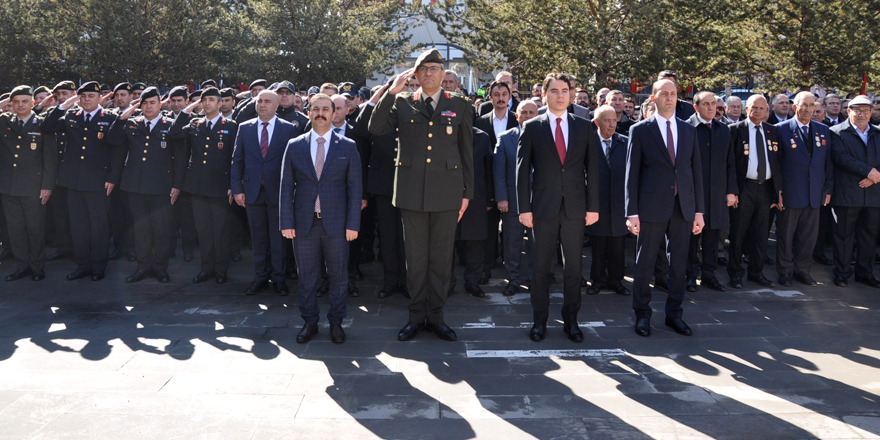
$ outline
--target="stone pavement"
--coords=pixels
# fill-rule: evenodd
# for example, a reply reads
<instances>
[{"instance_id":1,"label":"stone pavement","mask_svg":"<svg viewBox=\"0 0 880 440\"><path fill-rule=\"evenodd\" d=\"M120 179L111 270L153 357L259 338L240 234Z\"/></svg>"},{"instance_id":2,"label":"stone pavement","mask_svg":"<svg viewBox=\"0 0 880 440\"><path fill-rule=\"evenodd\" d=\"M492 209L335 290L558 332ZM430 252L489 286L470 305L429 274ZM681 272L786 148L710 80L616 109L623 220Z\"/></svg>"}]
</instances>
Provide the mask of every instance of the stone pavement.
<instances>
[{"instance_id":1,"label":"stone pavement","mask_svg":"<svg viewBox=\"0 0 880 440\"><path fill-rule=\"evenodd\" d=\"M122 281L136 266L126 261L113 261L103 282L63 280L74 267L70 262L49 263L46 280L38 283L27 280L0 284L0 438L5 439L441 439L812 439L880 439L880 291L853 282L847 289L831 285L829 268L814 265L813 274L821 286L769 290L748 283L745 290L722 293L704 290L687 295L684 318L694 330L694 337L679 336L662 325L664 293L656 293L653 335L646 339L634 335L630 298L609 294L585 296L580 317L586 340L579 345L566 340L559 321L552 322L546 340L536 344L526 338L532 315L527 294L502 297L503 269L496 267L485 300L463 294L461 284L446 306L447 321L459 334L459 342L447 343L426 332L406 344L395 341L397 332L407 319L406 301L400 294L384 300L376 297L379 262L362 266L368 280L360 283L363 296L349 300L348 343L330 344L326 324L311 343L299 345L294 338L301 325L295 295L280 297L268 292L249 298L242 293L252 278L248 255L230 270L231 283L191 285L199 263L172 259L169 285L150 280L129 286ZM562 287L555 284L551 317L559 311ZM11 263L3 262L0 273L12 272Z\"/></svg>"}]
</instances>

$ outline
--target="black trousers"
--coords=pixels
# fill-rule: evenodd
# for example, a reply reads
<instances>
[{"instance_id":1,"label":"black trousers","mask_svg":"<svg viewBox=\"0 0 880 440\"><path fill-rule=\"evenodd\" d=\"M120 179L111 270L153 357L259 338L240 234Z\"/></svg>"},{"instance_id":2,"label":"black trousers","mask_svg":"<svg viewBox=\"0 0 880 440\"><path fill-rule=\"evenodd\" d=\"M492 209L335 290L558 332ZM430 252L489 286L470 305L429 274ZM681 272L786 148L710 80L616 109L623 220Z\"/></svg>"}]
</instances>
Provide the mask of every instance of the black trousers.
<instances>
[{"instance_id":1,"label":"black trousers","mask_svg":"<svg viewBox=\"0 0 880 440\"><path fill-rule=\"evenodd\" d=\"M689 243L692 232L693 222L685 220L681 208L679 198L675 197L672 217L667 222L640 222L640 231L636 243L636 258L633 288L633 308L637 318L649 318L653 315L650 303L652 296L650 284L651 279L649 275L655 266L657 257L656 249L665 242L666 254L669 261L668 279L669 291L665 309L666 316L670 318L680 318L682 314L682 309L686 280L685 275Z\"/></svg>"},{"instance_id":2,"label":"black trousers","mask_svg":"<svg viewBox=\"0 0 880 440\"><path fill-rule=\"evenodd\" d=\"M110 229L110 233L113 239L114 249L127 252L134 251L134 244L131 235L133 221L129 205L129 193L118 188L118 186L111 194L108 218Z\"/></svg>"},{"instance_id":3,"label":"black trousers","mask_svg":"<svg viewBox=\"0 0 880 440\"><path fill-rule=\"evenodd\" d=\"M374 200L378 218L379 246L382 257L383 273L383 283L387 286L406 286L406 280L407 276L403 234L403 227L400 210L392 205L392 196L375 195Z\"/></svg>"},{"instance_id":4,"label":"black trousers","mask_svg":"<svg viewBox=\"0 0 880 440\"><path fill-rule=\"evenodd\" d=\"M253 268L255 272L254 281L264 281L270 279L275 283L282 283L286 276L286 250L284 244L284 238L281 233L280 228L279 206L277 202L268 198L265 189L262 185L257 198L252 204L246 204L246 208L253 247Z\"/></svg>"},{"instance_id":5,"label":"black trousers","mask_svg":"<svg viewBox=\"0 0 880 440\"><path fill-rule=\"evenodd\" d=\"M447 287L450 279L456 228L459 210L428 212L400 209L403 226L407 273L407 283L411 297L409 304L409 322L420 323L427 321L432 324L444 323L443 308L447 299Z\"/></svg>"},{"instance_id":6,"label":"black trousers","mask_svg":"<svg viewBox=\"0 0 880 440\"><path fill-rule=\"evenodd\" d=\"M229 214L230 242L230 252L240 252L246 243L250 241L250 231L248 223L248 217L246 208L241 207L237 203L233 203L230 207Z\"/></svg>"},{"instance_id":7,"label":"black trousers","mask_svg":"<svg viewBox=\"0 0 880 440\"><path fill-rule=\"evenodd\" d=\"M557 251L557 237L562 247L563 269L563 290L564 298L561 312L564 323L576 323L581 304L580 282L582 274L582 253L585 224L584 218L569 219L565 214L564 197L559 211L553 218L547 219L533 218L535 246L535 266L532 287L530 291L531 303L533 308L534 322L538 324L546 324L549 314L549 282L553 257Z\"/></svg>"},{"instance_id":8,"label":"black trousers","mask_svg":"<svg viewBox=\"0 0 880 440\"><path fill-rule=\"evenodd\" d=\"M151 195L128 193L128 204L133 222L135 252L138 264L138 270L147 271L166 271L168 266L168 253L171 210L170 195Z\"/></svg>"},{"instance_id":9,"label":"black trousers","mask_svg":"<svg viewBox=\"0 0 880 440\"><path fill-rule=\"evenodd\" d=\"M169 239L170 243L169 252L175 252L177 248L177 238L179 233L181 241L181 246L184 253L193 253L198 243L198 239L193 212L192 195L185 192L181 192L176 203L172 206L171 215L171 223Z\"/></svg>"},{"instance_id":10,"label":"black trousers","mask_svg":"<svg viewBox=\"0 0 880 440\"><path fill-rule=\"evenodd\" d=\"M25 270L29 269L34 271L43 270L45 263L45 218L46 210L39 196L14 196L2 194L2 205L9 234L9 246L15 259L17 270ZM4 246L8 245L4 241Z\"/></svg>"},{"instance_id":11,"label":"black trousers","mask_svg":"<svg viewBox=\"0 0 880 440\"><path fill-rule=\"evenodd\" d=\"M818 234L819 224L819 209L808 206L804 208L792 208L786 207L777 216L777 253L776 268L779 276L790 276L795 273L809 274L812 261L812 254Z\"/></svg>"},{"instance_id":12,"label":"black trousers","mask_svg":"<svg viewBox=\"0 0 880 440\"><path fill-rule=\"evenodd\" d=\"M477 285L482 273L486 268L484 255L486 251L486 242L492 239L485 240L461 240L466 250L466 259L467 263L463 275L465 285Z\"/></svg>"},{"instance_id":13,"label":"black trousers","mask_svg":"<svg viewBox=\"0 0 880 440\"><path fill-rule=\"evenodd\" d=\"M368 200L368 206L361 211L360 230L357 238L349 243L350 249L348 266L353 269L361 263L361 260L365 253L373 251L373 246L375 238L375 225L376 209L374 200Z\"/></svg>"},{"instance_id":14,"label":"black trousers","mask_svg":"<svg viewBox=\"0 0 880 440\"><path fill-rule=\"evenodd\" d=\"M70 226L74 260L78 266L78 270L88 270L102 272L106 269L109 252L109 240L110 236L108 215L110 200L105 191L80 191L68 188L68 205L70 213Z\"/></svg>"},{"instance_id":15,"label":"black trousers","mask_svg":"<svg viewBox=\"0 0 880 440\"><path fill-rule=\"evenodd\" d=\"M228 215L229 205L227 197L210 197L191 195L193 212L198 238L201 257L201 271L225 274L228 269L230 260L229 243Z\"/></svg>"},{"instance_id":16,"label":"black trousers","mask_svg":"<svg viewBox=\"0 0 880 440\"><path fill-rule=\"evenodd\" d=\"M860 278L873 277L873 270L876 241L880 224L880 207L845 207L835 206L833 210L834 223L832 225L833 239L833 271L834 275L848 278L854 273L851 262L854 243L857 249L855 269L855 275Z\"/></svg>"},{"instance_id":17,"label":"black trousers","mask_svg":"<svg viewBox=\"0 0 880 440\"><path fill-rule=\"evenodd\" d=\"M721 229L704 229L699 235L691 235L688 254L688 265L686 271L686 275L688 279L695 279L701 274L703 282L715 278L715 271L717 268L717 259L718 245L721 235Z\"/></svg>"},{"instance_id":18,"label":"black trousers","mask_svg":"<svg viewBox=\"0 0 880 440\"><path fill-rule=\"evenodd\" d=\"M484 241L484 245L483 260L484 264L482 270L490 273L492 268L493 268L499 254L498 250L499 248L499 228L501 220L501 211L495 207L487 212L487 217L488 239Z\"/></svg>"},{"instance_id":19,"label":"black trousers","mask_svg":"<svg viewBox=\"0 0 880 440\"><path fill-rule=\"evenodd\" d=\"M618 285L623 281L625 266L625 259L624 246L626 235L617 237L590 235L592 258L590 276L593 285L600 285L609 287Z\"/></svg>"},{"instance_id":20,"label":"black trousers","mask_svg":"<svg viewBox=\"0 0 880 440\"><path fill-rule=\"evenodd\" d=\"M728 252L728 274L731 279L742 279L746 272L742 268L744 252L749 256L748 275L757 275L763 273L769 237L770 206L778 199L773 196L773 182L769 180L762 184L746 180L740 190L738 207L731 210L731 222Z\"/></svg>"},{"instance_id":21,"label":"black trousers","mask_svg":"<svg viewBox=\"0 0 880 440\"><path fill-rule=\"evenodd\" d=\"M68 189L65 187L55 186L47 204L47 216L50 220L46 223L52 222L54 226L55 242L57 242L59 253L68 253L72 251L72 241L70 229L70 222L68 204Z\"/></svg>"},{"instance_id":22,"label":"black trousers","mask_svg":"<svg viewBox=\"0 0 880 440\"><path fill-rule=\"evenodd\" d=\"M832 207L827 205L820 207L818 232L815 245L813 249L813 257L824 256L826 244L833 241L832 228L833 228Z\"/></svg>"}]
</instances>

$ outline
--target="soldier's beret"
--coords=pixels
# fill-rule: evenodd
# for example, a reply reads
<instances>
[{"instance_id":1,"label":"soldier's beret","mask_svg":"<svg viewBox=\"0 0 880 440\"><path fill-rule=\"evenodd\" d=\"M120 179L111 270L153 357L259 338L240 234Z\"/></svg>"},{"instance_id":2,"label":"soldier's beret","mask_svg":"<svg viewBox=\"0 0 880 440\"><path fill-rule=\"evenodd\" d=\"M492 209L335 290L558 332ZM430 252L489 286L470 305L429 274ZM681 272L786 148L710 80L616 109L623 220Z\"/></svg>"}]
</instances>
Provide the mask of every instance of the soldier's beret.
<instances>
[{"instance_id":1,"label":"soldier's beret","mask_svg":"<svg viewBox=\"0 0 880 440\"><path fill-rule=\"evenodd\" d=\"M59 82L52 90L52 94L60 90L66 90L73 91L77 90L75 84L71 81L61 81L63 82Z\"/></svg>"},{"instance_id":2,"label":"soldier's beret","mask_svg":"<svg viewBox=\"0 0 880 440\"><path fill-rule=\"evenodd\" d=\"M198 90L189 94L188 97L189 101L194 101L198 99L202 96L202 90Z\"/></svg>"},{"instance_id":3,"label":"soldier's beret","mask_svg":"<svg viewBox=\"0 0 880 440\"><path fill-rule=\"evenodd\" d=\"M233 89L227 87L220 90L220 97L223 98L230 97L234 98L235 96Z\"/></svg>"},{"instance_id":4,"label":"soldier's beret","mask_svg":"<svg viewBox=\"0 0 880 440\"><path fill-rule=\"evenodd\" d=\"M157 97L161 99L160 94L157 88L152 86L147 88L142 92L142 93L140 97L141 101L142 102L147 99L153 97Z\"/></svg>"},{"instance_id":5,"label":"soldier's beret","mask_svg":"<svg viewBox=\"0 0 880 440\"><path fill-rule=\"evenodd\" d=\"M100 93L100 88L99 84L95 81L90 81L83 84L77 89L77 93L91 92Z\"/></svg>"},{"instance_id":6,"label":"soldier's beret","mask_svg":"<svg viewBox=\"0 0 880 440\"><path fill-rule=\"evenodd\" d=\"M251 89L255 87L267 87L267 81L264 79L257 79L250 84L249 89Z\"/></svg>"},{"instance_id":7,"label":"soldier's beret","mask_svg":"<svg viewBox=\"0 0 880 440\"><path fill-rule=\"evenodd\" d=\"M132 84L132 91L136 91L138 90L142 91L146 89L146 85L143 83L139 82Z\"/></svg>"},{"instance_id":8,"label":"soldier's beret","mask_svg":"<svg viewBox=\"0 0 880 440\"><path fill-rule=\"evenodd\" d=\"M865 95L860 95L851 100L850 100L848 104L848 108L856 106L871 106L873 105L870 99Z\"/></svg>"},{"instance_id":9,"label":"soldier's beret","mask_svg":"<svg viewBox=\"0 0 880 440\"><path fill-rule=\"evenodd\" d=\"M25 95L29 97L32 96L32 91L30 87L26 85L21 85L16 87L10 92L9 97L10 99L19 96Z\"/></svg>"},{"instance_id":10,"label":"soldier's beret","mask_svg":"<svg viewBox=\"0 0 880 440\"><path fill-rule=\"evenodd\" d=\"M0 100L2 100L6 99L10 97L10 92L9 94L8 92L1 95L0 96Z\"/></svg>"},{"instance_id":11,"label":"soldier's beret","mask_svg":"<svg viewBox=\"0 0 880 440\"><path fill-rule=\"evenodd\" d=\"M220 94L219 90L215 87L210 87L203 89L201 92L201 98L203 99L207 97L214 96L218 98L219 99L220 98Z\"/></svg>"},{"instance_id":12,"label":"soldier's beret","mask_svg":"<svg viewBox=\"0 0 880 440\"><path fill-rule=\"evenodd\" d=\"M209 87L217 87L217 82L212 79L208 79L201 83L200 88L203 89Z\"/></svg>"},{"instance_id":13,"label":"soldier's beret","mask_svg":"<svg viewBox=\"0 0 880 440\"><path fill-rule=\"evenodd\" d=\"M43 92L48 93L50 93L50 90L45 86L40 86L35 89L34 88L33 94L34 96L38 94Z\"/></svg>"},{"instance_id":14,"label":"soldier's beret","mask_svg":"<svg viewBox=\"0 0 880 440\"><path fill-rule=\"evenodd\" d=\"M179 97L188 98L188 91L186 87L184 86L177 86L173 88L172 88L170 92L169 93L169 98L172 97Z\"/></svg>"},{"instance_id":15,"label":"soldier's beret","mask_svg":"<svg viewBox=\"0 0 880 440\"><path fill-rule=\"evenodd\" d=\"M344 82L339 85L339 94L349 97L357 97L357 90L355 84L350 82Z\"/></svg>"},{"instance_id":16,"label":"soldier's beret","mask_svg":"<svg viewBox=\"0 0 880 440\"><path fill-rule=\"evenodd\" d=\"M111 90L109 84L103 83L100 86L101 91L109 91Z\"/></svg>"},{"instance_id":17,"label":"soldier's beret","mask_svg":"<svg viewBox=\"0 0 880 440\"><path fill-rule=\"evenodd\" d=\"M415 68L418 69L422 65L426 63L442 63L443 61L442 57L439 51L435 48L436 49L431 49L424 52L418 57L416 61Z\"/></svg>"},{"instance_id":18,"label":"soldier's beret","mask_svg":"<svg viewBox=\"0 0 880 440\"><path fill-rule=\"evenodd\" d=\"M121 90L129 92L133 91L132 90L132 85L127 82L123 82L116 85L113 90L114 93Z\"/></svg>"}]
</instances>

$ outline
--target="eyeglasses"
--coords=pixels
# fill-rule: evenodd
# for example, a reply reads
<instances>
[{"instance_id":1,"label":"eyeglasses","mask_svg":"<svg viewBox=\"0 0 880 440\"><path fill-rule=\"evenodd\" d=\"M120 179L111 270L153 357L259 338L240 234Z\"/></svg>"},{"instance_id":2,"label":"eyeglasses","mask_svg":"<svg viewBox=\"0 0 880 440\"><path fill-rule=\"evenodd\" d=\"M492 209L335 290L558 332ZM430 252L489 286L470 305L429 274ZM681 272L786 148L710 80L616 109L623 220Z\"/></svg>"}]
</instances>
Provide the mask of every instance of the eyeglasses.
<instances>
[{"instance_id":1,"label":"eyeglasses","mask_svg":"<svg viewBox=\"0 0 880 440\"><path fill-rule=\"evenodd\" d=\"M872 114L872 110L869 106L869 108L865 108L861 109L862 110L850 108L849 111L857 114L858 115L868 116Z\"/></svg>"},{"instance_id":2,"label":"eyeglasses","mask_svg":"<svg viewBox=\"0 0 880 440\"><path fill-rule=\"evenodd\" d=\"M416 70L420 73L424 74L425 72L429 72L433 74L437 74L442 70L441 67L437 66L421 66Z\"/></svg>"},{"instance_id":3,"label":"eyeglasses","mask_svg":"<svg viewBox=\"0 0 880 440\"><path fill-rule=\"evenodd\" d=\"M278 90L276 93L279 95L293 95L294 93L288 90Z\"/></svg>"}]
</instances>

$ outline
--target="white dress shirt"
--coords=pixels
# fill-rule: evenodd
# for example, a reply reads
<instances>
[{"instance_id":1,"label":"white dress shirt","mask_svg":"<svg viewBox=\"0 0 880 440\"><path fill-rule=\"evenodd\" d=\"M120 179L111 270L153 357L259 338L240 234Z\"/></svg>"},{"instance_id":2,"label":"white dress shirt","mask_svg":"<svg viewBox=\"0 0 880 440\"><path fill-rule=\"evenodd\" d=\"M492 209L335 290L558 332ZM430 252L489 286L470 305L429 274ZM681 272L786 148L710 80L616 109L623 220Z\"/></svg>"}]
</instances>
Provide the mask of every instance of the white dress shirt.
<instances>
[{"instance_id":1,"label":"white dress shirt","mask_svg":"<svg viewBox=\"0 0 880 440\"><path fill-rule=\"evenodd\" d=\"M762 136L764 145L757 145L757 134L756 125L750 120L748 120L747 124L749 132L749 147L748 166L746 175L746 179L759 180L758 171L759 160L757 154L764 154L766 167L765 180L769 180L772 176L768 153L766 134L762 128Z\"/></svg>"},{"instance_id":2,"label":"white dress shirt","mask_svg":"<svg viewBox=\"0 0 880 440\"><path fill-rule=\"evenodd\" d=\"M271 144L272 137L277 120L277 116L273 116L270 120L264 122L268 122L266 128L268 132L268 139ZM263 125L263 121L261 119L257 119L257 140L259 144L262 134ZM328 144L329 146L329 139Z\"/></svg>"},{"instance_id":3,"label":"white dress shirt","mask_svg":"<svg viewBox=\"0 0 880 440\"><path fill-rule=\"evenodd\" d=\"M207 127L209 123L212 131L217 125L222 117L219 113L213 119L209 120L205 116L205 121L204 123L206 126Z\"/></svg>"},{"instance_id":4,"label":"white dress shirt","mask_svg":"<svg viewBox=\"0 0 880 440\"><path fill-rule=\"evenodd\" d=\"M163 117L161 113L157 116L157 117L152 120L148 121L150 125L149 126L151 132L154 129L161 119Z\"/></svg>"},{"instance_id":5,"label":"white dress shirt","mask_svg":"<svg viewBox=\"0 0 880 440\"><path fill-rule=\"evenodd\" d=\"M324 161L326 167L326 162L327 154L329 150L331 141L332 133L332 129L323 135L324 136L319 135L313 130L311 130L310 135L310 152L313 165L315 165L316 161L318 148L318 144L317 139L322 136L325 139L324 148Z\"/></svg>"},{"instance_id":6,"label":"white dress shirt","mask_svg":"<svg viewBox=\"0 0 880 440\"><path fill-rule=\"evenodd\" d=\"M677 123L677 118L667 119L663 117L656 112L655 115L664 144L663 143L664 148L667 144L667 135L666 124L668 120L670 123L672 136L673 138L672 140L676 157L677 157L678 142Z\"/></svg>"},{"instance_id":7,"label":"white dress shirt","mask_svg":"<svg viewBox=\"0 0 880 440\"><path fill-rule=\"evenodd\" d=\"M610 148L614 141L613 139L613 135L609 138L605 138L600 134L599 133L600 141L601 146L602 144L603 151L607 159L609 152ZM605 140L606 141L611 141L606 144Z\"/></svg>"},{"instance_id":8,"label":"white dress shirt","mask_svg":"<svg viewBox=\"0 0 880 440\"><path fill-rule=\"evenodd\" d=\"M492 118L494 133L497 140L501 133L507 130L508 118L508 114L506 111L503 119L498 119L497 116L493 108L492 114L493 114Z\"/></svg>"},{"instance_id":9,"label":"white dress shirt","mask_svg":"<svg viewBox=\"0 0 880 440\"><path fill-rule=\"evenodd\" d=\"M340 127L331 126L331 131L335 132L338 130L337 136L341 137L345 137L346 135L347 124L343 123Z\"/></svg>"},{"instance_id":10,"label":"white dress shirt","mask_svg":"<svg viewBox=\"0 0 880 440\"><path fill-rule=\"evenodd\" d=\"M551 112L548 107L547 115L550 123L551 137L555 140L556 127L557 123L557 118L561 119L560 125L562 132L564 140L566 152L568 148L569 135L568 122L568 113L566 112L561 116L557 116Z\"/></svg>"}]
</instances>

